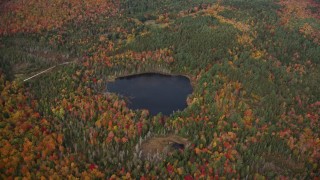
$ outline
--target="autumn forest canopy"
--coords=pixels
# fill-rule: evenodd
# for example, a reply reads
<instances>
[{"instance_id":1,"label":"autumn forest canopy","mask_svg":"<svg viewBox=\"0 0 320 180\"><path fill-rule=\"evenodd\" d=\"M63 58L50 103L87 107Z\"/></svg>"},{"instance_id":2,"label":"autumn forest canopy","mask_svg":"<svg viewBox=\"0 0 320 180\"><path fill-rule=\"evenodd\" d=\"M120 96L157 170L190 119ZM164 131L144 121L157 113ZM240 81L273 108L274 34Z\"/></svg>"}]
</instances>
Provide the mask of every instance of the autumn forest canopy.
<instances>
[{"instance_id":1,"label":"autumn forest canopy","mask_svg":"<svg viewBox=\"0 0 320 180\"><path fill-rule=\"evenodd\" d=\"M65 179L69 178L110 179L241 179L316 179L320 177L320 7L320 0L102 0L42 0L6 0L0 3L0 179L26 178L31 179ZM129 108L127 99L114 93L106 93L106 84L117 77L148 72L189 76L194 91L187 98L187 108L167 116L160 114L152 115L146 110L133 110Z\"/></svg>"}]
</instances>

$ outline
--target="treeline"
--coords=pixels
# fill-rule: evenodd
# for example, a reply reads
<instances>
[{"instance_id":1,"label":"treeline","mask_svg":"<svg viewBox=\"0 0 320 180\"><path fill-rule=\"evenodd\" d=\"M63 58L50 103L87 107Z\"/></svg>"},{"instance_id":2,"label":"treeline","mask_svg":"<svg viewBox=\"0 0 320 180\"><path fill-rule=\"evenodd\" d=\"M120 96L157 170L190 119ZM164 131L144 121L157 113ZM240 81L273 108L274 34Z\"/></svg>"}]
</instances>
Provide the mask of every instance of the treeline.
<instances>
[{"instance_id":1,"label":"treeline","mask_svg":"<svg viewBox=\"0 0 320 180\"><path fill-rule=\"evenodd\" d=\"M63 177L100 178L132 178L163 179L220 178L286 178L311 179L319 175L319 105L320 94L318 86L320 82L319 60L320 54L319 46L306 38L296 30L281 25L277 12L281 7L270 0L251 1L247 0L237 0L223 1L218 6L215 1L198 0L194 1L165 1L136 0L122 2L123 17L108 18L101 16L96 19L70 23L58 29L33 35L25 34L1 38L1 68L9 75L16 64L29 63L37 68L51 64L40 57L26 56L29 52L42 51L68 53L70 57L79 57L76 63L60 67L25 84L17 81L7 83L1 75L1 106L4 112L1 116L6 120L0 124L2 135L8 134L13 141L8 141L1 151L7 157L1 156L1 162L7 161L8 157L12 159L35 159L39 156L47 161L36 160L23 166L11 163L0 170L1 177L18 176L27 176L34 177L59 175ZM106 93L106 85L108 78L126 74L147 72L148 71L170 72L189 75L194 85L194 91L187 100L188 106L185 110L175 113L169 117L158 115L153 117L149 116L147 111L134 111L127 108L125 100L113 94ZM173 133L185 137L190 141L190 147L165 154L161 162L145 161L141 156L141 144L146 138ZM8 147L37 147L37 144L28 143L38 134L26 134L24 138L15 136L21 132L28 133L31 128L32 132L41 133L41 140L45 146L29 152L27 148L16 148L15 154L9 154ZM205 3L212 4L212 11L216 11L223 6L225 10L218 12L215 16L206 10L197 9ZM154 26L142 21L157 19ZM14 113L19 109L24 112L21 117ZM13 130L11 119L15 121L17 130ZM165 21L159 20L160 15L170 19ZM248 29L238 28L241 24L248 25ZM32 126L31 122L37 122L39 127ZM28 157L23 154L23 149L28 153ZM44 147L50 147L50 152L46 151ZM50 142L45 141L50 136ZM29 111L33 113L30 118Z\"/></svg>"},{"instance_id":2,"label":"treeline","mask_svg":"<svg viewBox=\"0 0 320 180\"><path fill-rule=\"evenodd\" d=\"M175 0L177 1L166 0L162 1L158 0L153 1L151 0L146 0L138 1L136 0L132 1L126 0L121 1L121 6L125 13L129 16L137 17L143 21L146 20L156 18L153 16L157 16L161 14L167 13L174 14L179 12L180 11L195 7L196 6L200 6L203 4L211 4L217 2L214 0L197 0L191 1Z\"/></svg>"}]
</instances>

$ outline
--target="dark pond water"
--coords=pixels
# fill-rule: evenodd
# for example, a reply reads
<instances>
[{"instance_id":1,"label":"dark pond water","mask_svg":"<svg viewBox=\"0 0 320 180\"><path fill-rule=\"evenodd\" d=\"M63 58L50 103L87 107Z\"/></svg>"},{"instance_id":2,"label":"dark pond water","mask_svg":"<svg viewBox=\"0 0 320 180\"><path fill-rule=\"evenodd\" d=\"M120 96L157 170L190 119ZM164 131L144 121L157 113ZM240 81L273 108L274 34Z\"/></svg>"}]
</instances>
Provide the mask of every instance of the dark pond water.
<instances>
[{"instance_id":1,"label":"dark pond water","mask_svg":"<svg viewBox=\"0 0 320 180\"><path fill-rule=\"evenodd\" d=\"M153 73L145 73L147 74L142 74L118 78L113 82L107 83L107 91L119 94L128 98L128 107L132 109L148 109L151 115L155 115L161 112L161 113L165 115L169 115L175 111L182 110L187 107L186 99L188 95L192 93L192 87L189 79L183 76L175 76L165 75Z\"/></svg>"}]
</instances>

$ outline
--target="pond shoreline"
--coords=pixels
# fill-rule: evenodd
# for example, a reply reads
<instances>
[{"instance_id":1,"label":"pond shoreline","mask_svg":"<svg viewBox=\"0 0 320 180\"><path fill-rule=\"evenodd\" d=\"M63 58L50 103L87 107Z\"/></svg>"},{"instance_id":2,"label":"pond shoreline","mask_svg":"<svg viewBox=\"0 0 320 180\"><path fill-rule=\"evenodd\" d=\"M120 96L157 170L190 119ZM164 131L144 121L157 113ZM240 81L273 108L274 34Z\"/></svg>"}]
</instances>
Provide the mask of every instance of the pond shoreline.
<instances>
[{"instance_id":1,"label":"pond shoreline","mask_svg":"<svg viewBox=\"0 0 320 180\"><path fill-rule=\"evenodd\" d=\"M115 93L121 96L127 97L129 102L127 106L131 109L148 109L151 115L155 115L161 113L168 116L169 115L176 111L181 111L185 109L188 105L187 100L189 95L193 93L193 88L191 84L191 80L187 76L150 72L146 72L144 73L139 73L133 74L126 76L118 76L117 78L113 77L113 81L109 81L107 84L107 92Z\"/></svg>"},{"instance_id":2,"label":"pond shoreline","mask_svg":"<svg viewBox=\"0 0 320 180\"><path fill-rule=\"evenodd\" d=\"M156 74L168 76L181 76L186 77L190 82L193 90L195 86L195 82L192 77L192 76L188 74L174 73L169 73L158 71L145 71L147 72L131 73L130 73L118 76L109 76L106 81L107 83L109 82L113 82L117 79L119 78L123 78L133 76L137 76L147 74Z\"/></svg>"}]
</instances>

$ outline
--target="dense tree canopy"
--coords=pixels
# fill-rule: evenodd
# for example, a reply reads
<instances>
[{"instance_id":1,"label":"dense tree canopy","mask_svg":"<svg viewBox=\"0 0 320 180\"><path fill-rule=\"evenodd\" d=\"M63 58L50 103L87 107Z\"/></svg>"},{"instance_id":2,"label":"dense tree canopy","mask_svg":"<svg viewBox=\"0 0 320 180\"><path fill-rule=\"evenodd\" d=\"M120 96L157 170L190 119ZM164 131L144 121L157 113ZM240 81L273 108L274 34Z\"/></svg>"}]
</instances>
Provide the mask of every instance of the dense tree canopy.
<instances>
[{"instance_id":1,"label":"dense tree canopy","mask_svg":"<svg viewBox=\"0 0 320 180\"><path fill-rule=\"evenodd\" d=\"M317 179L320 175L320 88L320 23L319 19L320 5L318 0L299 1L295 0L187 0L135 0L105 1L99 0L81 1L77 0L29 1L17 0L0 3L0 151L0 179L26 178L31 179L46 178L139 179L198 179L202 178L271 179ZM162 115L150 116L147 110L132 110L127 107L127 100L115 94L106 93L106 83L115 77L145 72L157 72L187 75L191 79L194 92L186 99L189 107L168 117ZM141 158L141 145L147 138L171 135L178 135L189 140L191 145L183 150L175 150L163 155L160 162ZM27 81L23 80L49 68L46 72Z\"/></svg>"}]
</instances>

